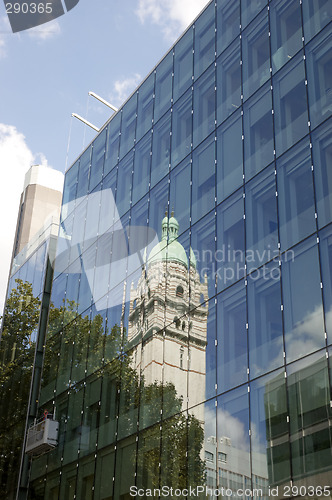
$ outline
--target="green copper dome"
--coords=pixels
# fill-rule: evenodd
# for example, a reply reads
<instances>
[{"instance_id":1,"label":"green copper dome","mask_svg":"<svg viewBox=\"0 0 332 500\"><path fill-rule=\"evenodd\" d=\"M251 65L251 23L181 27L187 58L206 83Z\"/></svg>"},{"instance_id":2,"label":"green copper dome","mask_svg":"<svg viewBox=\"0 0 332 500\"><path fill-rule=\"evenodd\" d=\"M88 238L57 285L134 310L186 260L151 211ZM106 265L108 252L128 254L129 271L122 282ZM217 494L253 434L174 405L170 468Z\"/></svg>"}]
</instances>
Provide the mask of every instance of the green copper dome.
<instances>
[{"instance_id":1,"label":"green copper dome","mask_svg":"<svg viewBox=\"0 0 332 500\"><path fill-rule=\"evenodd\" d=\"M156 262L165 261L173 261L178 262L184 265L188 268L188 259L185 250L181 244L177 241L179 226L178 222L175 218L172 212L172 216L168 219L167 214L162 221L162 239L151 251L148 258L148 265Z\"/></svg>"}]
</instances>

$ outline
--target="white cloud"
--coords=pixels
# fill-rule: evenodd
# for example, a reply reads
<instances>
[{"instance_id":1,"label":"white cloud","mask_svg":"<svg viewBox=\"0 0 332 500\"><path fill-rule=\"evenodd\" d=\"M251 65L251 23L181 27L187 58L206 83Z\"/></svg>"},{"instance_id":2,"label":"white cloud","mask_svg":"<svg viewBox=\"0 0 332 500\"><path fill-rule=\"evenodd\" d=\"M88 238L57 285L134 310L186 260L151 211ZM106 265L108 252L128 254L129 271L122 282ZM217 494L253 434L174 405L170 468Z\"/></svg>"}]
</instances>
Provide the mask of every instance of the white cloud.
<instances>
[{"instance_id":1,"label":"white cloud","mask_svg":"<svg viewBox=\"0 0 332 500\"><path fill-rule=\"evenodd\" d=\"M43 41L54 37L59 35L61 33L61 29L59 24L57 20L53 20L40 27L33 28L29 30L28 31L30 37L39 40Z\"/></svg>"},{"instance_id":2,"label":"white cloud","mask_svg":"<svg viewBox=\"0 0 332 500\"><path fill-rule=\"evenodd\" d=\"M174 40L194 19L197 16L207 3L207 0L139 0L138 8L136 12L141 22L143 23L147 20L161 27L161 29L165 37L169 40Z\"/></svg>"},{"instance_id":3,"label":"white cloud","mask_svg":"<svg viewBox=\"0 0 332 500\"><path fill-rule=\"evenodd\" d=\"M10 263L12 249L15 232L20 197L23 187L25 174L32 164L36 163L36 158L39 163L48 164L45 156L41 153L34 155L31 151L26 143L25 136L16 129L16 127L0 123L0 203L1 225L2 233L0 251L0 315L2 312L4 303Z\"/></svg>"},{"instance_id":4,"label":"white cloud","mask_svg":"<svg viewBox=\"0 0 332 500\"><path fill-rule=\"evenodd\" d=\"M115 81L113 88L113 90L110 95L110 99L112 104L116 106L120 106L129 96L135 89L142 80L141 74L135 73L135 74L127 78L120 80Z\"/></svg>"}]
</instances>

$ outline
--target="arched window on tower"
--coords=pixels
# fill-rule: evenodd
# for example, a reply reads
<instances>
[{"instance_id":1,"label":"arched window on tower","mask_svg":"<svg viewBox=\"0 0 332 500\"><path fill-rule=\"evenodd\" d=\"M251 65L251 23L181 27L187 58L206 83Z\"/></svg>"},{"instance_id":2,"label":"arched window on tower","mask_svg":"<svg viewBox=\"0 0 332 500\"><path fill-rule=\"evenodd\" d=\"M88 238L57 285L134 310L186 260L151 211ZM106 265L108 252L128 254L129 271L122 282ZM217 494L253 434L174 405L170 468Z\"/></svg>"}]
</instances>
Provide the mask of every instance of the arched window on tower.
<instances>
[{"instance_id":1,"label":"arched window on tower","mask_svg":"<svg viewBox=\"0 0 332 500\"><path fill-rule=\"evenodd\" d=\"M182 286L178 286L176 290L176 295L177 297L181 297L182 299L184 291Z\"/></svg>"},{"instance_id":2,"label":"arched window on tower","mask_svg":"<svg viewBox=\"0 0 332 500\"><path fill-rule=\"evenodd\" d=\"M180 369L183 369L183 359L184 353L184 349L181 345L180 350Z\"/></svg>"}]
</instances>

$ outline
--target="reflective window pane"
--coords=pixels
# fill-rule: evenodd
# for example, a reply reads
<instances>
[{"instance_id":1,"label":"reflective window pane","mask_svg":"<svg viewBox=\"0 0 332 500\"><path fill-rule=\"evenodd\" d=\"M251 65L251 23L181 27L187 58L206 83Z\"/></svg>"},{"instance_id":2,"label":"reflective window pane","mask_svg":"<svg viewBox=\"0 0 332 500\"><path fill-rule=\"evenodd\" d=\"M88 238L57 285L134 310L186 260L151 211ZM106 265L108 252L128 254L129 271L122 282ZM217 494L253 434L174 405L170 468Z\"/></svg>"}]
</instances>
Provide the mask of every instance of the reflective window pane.
<instances>
[{"instance_id":1,"label":"reflective window pane","mask_svg":"<svg viewBox=\"0 0 332 500\"><path fill-rule=\"evenodd\" d=\"M162 115L171 107L172 87L173 56L172 50L162 61L156 68L155 94L154 113L154 122L155 124Z\"/></svg>"},{"instance_id":2,"label":"reflective window pane","mask_svg":"<svg viewBox=\"0 0 332 500\"><path fill-rule=\"evenodd\" d=\"M194 86L193 101L194 108L193 129L193 147L195 147L210 133L214 130L215 126L215 74L214 67L209 68L199 80L195 82Z\"/></svg>"},{"instance_id":3,"label":"reflective window pane","mask_svg":"<svg viewBox=\"0 0 332 500\"><path fill-rule=\"evenodd\" d=\"M310 0L302 0L303 9L304 29L304 33L306 42L308 41L317 33L327 24L329 23L332 17L332 8L331 3L327 0L318 0L314 2Z\"/></svg>"},{"instance_id":4,"label":"reflective window pane","mask_svg":"<svg viewBox=\"0 0 332 500\"><path fill-rule=\"evenodd\" d=\"M281 247L282 251L292 246L312 233L316 230L315 209L314 199L313 180L311 168L311 161L310 150L308 141L304 141L278 160L277 165L278 200Z\"/></svg>"},{"instance_id":5,"label":"reflective window pane","mask_svg":"<svg viewBox=\"0 0 332 500\"><path fill-rule=\"evenodd\" d=\"M247 180L273 161L274 146L273 141L273 124L271 110L272 104L270 87L266 86L244 105L244 131L245 175Z\"/></svg>"},{"instance_id":6,"label":"reflective window pane","mask_svg":"<svg viewBox=\"0 0 332 500\"><path fill-rule=\"evenodd\" d=\"M248 0L242 0L241 3L241 18L242 26L245 27L260 11L267 3L267 0L256 1Z\"/></svg>"},{"instance_id":7,"label":"reflective window pane","mask_svg":"<svg viewBox=\"0 0 332 500\"><path fill-rule=\"evenodd\" d=\"M246 325L247 321L246 316L246 291L243 280L241 282L229 288L229 289L218 295L217 310L217 337L218 341L217 352L217 376L218 392L226 391L247 381L247 334Z\"/></svg>"},{"instance_id":8,"label":"reflective window pane","mask_svg":"<svg viewBox=\"0 0 332 500\"><path fill-rule=\"evenodd\" d=\"M282 323L281 300L280 271L278 262L264 266L248 277L248 293L249 359L250 377L253 378L283 365L283 338Z\"/></svg>"},{"instance_id":9,"label":"reflective window pane","mask_svg":"<svg viewBox=\"0 0 332 500\"><path fill-rule=\"evenodd\" d=\"M308 115L307 108L306 91L304 82L305 78L303 58L302 53L285 67L273 80L275 112L276 153L279 155L294 144L305 135L308 133Z\"/></svg>"},{"instance_id":10,"label":"reflective window pane","mask_svg":"<svg viewBox=\"0 0 332 500\"><path fill-rule=\"evenodd\" d=\"M219 124L240 107L241 103L241 67L240 62L241 58L240 51L240 42L237 41L217 59L217 123Z\"/></svg>"},{"instance_id":11,"label":"reflective window pane","mask_svg":"<svg viewBox=\"0 0 332 500\"><path fill-rule=\"evenodd\" d=\"M320 250L322 271L323 285L324 306L325 310L325 322L327 331L328 339L329 339L328 344L331 344L332 334L332 225L329 225L326 229L320 232Z\"/></svg>"},{"instance_id":12,"label":"reflective window pane","mask_svg":"<svg viewBox=\"0 0 332 500\"><path fill-rule=\"evenodd\" d=\"M120 161L118 168L117 198L117 209L121 217L125 212L129 210L130 206L132 185L133 159L133 154L131 151L124 159Z\"/></svg>"},{"instance_id":13,"label":"reflective window pane","mask_svg":"<svg viewBox=\"0 0 332 500\"><path fill-rule=\"evenodd\" d=\"M195 46L194 59L194 74L196 80L213 61L215 56L215 7L212 1L195 23L195 38L194 42Z\"/></svg>"},{"instance_id":14,"label":"reflective window pane","mask_svg":"<svg viewBox=\"0 0 332 500\"><path fill-rule=\"evenodd\" d=\"M242 185L243 179L242 126L242 118L239 111L217 129L217 202L220 202Z\"/></svg>"},{"instance_id":15,"label":"reflective window pane","mask_svg":"<svg viewBox=\"0 0 332 500\"><path fill-rule=\"evenodd\" d=\"M214 134L206 140L193 152L192 159L192 221L195 222L214 207L215 203L215 139Z\"/></svg>"},{"instance_id":16,"label":"reflective window pane","mask_svg":"<svg viewBox=\"0 0 332 500\"><path fill-rule=\"evenodd\" d=\"M287 363L325 346L321 288L320 285L320 272L318 258L318 248L316 236L300 244L293 250L286 252L282 258L283 288L283 301L286 355ZM305 268L306 272L302 272Z\"/></svg>"},{"instance_id":17,"label":"reflective window pane","mask_svg":"<svg viewBox=\"0 0 332 500\"><path fill-rule=\"evenodd\" d=\"M118 112L108 125L108 134L106 142L106 148L104 170L104 178L108 172L112 170L117 163L119 154L120 130L121 118L121 114L122 113Z\"/></svg>"},{"instance_id":18,"label":"reflective window pane","mask_svg":"<svg viewBox=\"0 0 332 500\"><path fill-rule=\"evenodd\" d=\"M137 119L136 142L151 128L153 115L154 97L154 82L155 76L153 72L143 83L139 89L138 94Z\"/></svg>"},{"instance_id":19,"label":"reflective window pane","mask_svg":"<svg viewBox=\"0 0 332 500\"><path fill-rule=\"evenodd\" d=\"M280 0L272 3L271 6L271 40L272 62L272 68L275 73L277 71L302 48L302 37L301 14L300 2L289 2L285 0Z\"/></svg>"},{"instance_id":20,"label":"reflective window pane","mask_svg":"<svg viewBox=\"0 0 332 500\"><path fill-rule=\"evenodd\" d=\"M104 162L105 154L105 144L107 133L107 127L97 137L93 143L92 151L91 172L89 182L89 191L91 192L94 188L100 182L102 178Z\"/></svg>"},{"instance_id":21,"label":"reflective window pane","mask_svg":"<svg viewBox=\"0 0 332 500\"><path fill-rule=\"evenodd\" d=\"M79 169L78 176L78 182L77 189L76 198L82 197L86 195L88 191L88 187L89 181L88 183L90 172L90 167L92 147L90 146L83 154L80 159Z\"/></svg>"},{"instance_id":22,"label":"reflective window pane","mask_svg":"<svg viewBox=\"0 0 332 500\"><path fill-rule=\"evenodd\" d=\"M190 187L191 177L191 165L190 160L184 160L181 164L171 171L170 178L170 204L171 210L174 210L177 219L179 223L179 229L180 233L189 228L189 222L191 202L191 191Z\"/></svg>"},{"instance_id":23,"label":"reflective window pane","mask_svg":"<svg viewBox=\"0 0 332 500\"><path fill-rule=\"evenodd\" d=\"M312 135L314 172L318 217L318 222L320 228L332 221L332 171L331 167L332 161L332 125L331 120L317 129Z\"/></svg>"},{"instance_id":24,"label":"reflective window pane","mask_svg":"<svg viewBox=\"0 0 332 500\"><path fill-rule=\"evenodd\" d=\"M134 163L133 186L132 193L132 204L134 204L141 198L142 198L149 188L150 176L151 150L151 134L149 131L146 136L137 144L135 148Z\"/></svg>"},{"instance_id":25,"label":"reflective window pane","mask_svg":"<svg viewBox=\"0 0 332 500\"><path fill-rule=\"evenodd\" d=\"M171 162L173 166L180 162L191 151L192 135L192 93L191 89L173 106L172 121L172 128L171 147L172 153Z\"/></svg>"},{"instance_id":26,"label":"reflective window pane","mask_svg":"<svg viewBox=\"0 0 332 500\"><path fill-rule=\"evenodd\" d=\"M243 67L243 93L246 100L252 93L269 79L270 75L270 63L269 42L268 13L266 9L242 34ZM251 1L251 5L255 3Z\"/></svg>"},{"instance_id":27,"label":"reflective window pane","mask_svg":"<svg viewBox=\"0 0 332 500\"><path fill-rule=\"evenodd\" d=\"M135 133L136 127L137 98L137 93L135 93L124 106L122 110L121 132L120 147L120 158L124 157L129 150L134 146Z\"/></svg>"},{"instance_id":28,"label":"reflective window pane","mask_svg":"<svg viewBox=\"0 0 332 500\"><path fill-rule=\"evenodd\" d=\"M174 57L174 79L173 98L175 102L192 84L193 68L193 29L189 29L176 45L174 49L175 54Z\"/></svg>"},{"instance_id":29,"label":"reflective window pane","mask_svg":"<svg viewBox=\"0 0 332 500\"><path fill-rule=\"evenodd\" d=\"M218 56L239 34L240 28L240 1L238 0L231 2L227 0L222 0L217 3L217 52Z\"/></svg>"},{"instance_id":30,"label":"reflective window pane","mask_svg":"<svg viewBox=\"0 0 332 500\"><path fill-rule=\"evenodd\" d=\"M63 221L74 208L74 201L76 197L77 184L79 169L79 159L66 173L64 182L63 197L61 215Z\"/></svg>"},{"instance_id":31,"label":"reflective window pane","mask_svg":"<svg viewBox=\"0 0 332 500\"><path fill-rule=\"evenodd\" d=\"M171 125L171 113L169 112L153 127L151 170L151 186L153 186L167 174L169 170L170 158L170 143L171 139L170 135Z\"/></svg>"},{"instance_id":32,"label":"reflective window pane","mask_svg":"<svg viewBox=\"0 0 332 500\"><path fill-rule=\"evenodd\" d=\"M308 44L306 54L306 59L308 78L308 85L311 127L314 127L324 120L331 116L332 112L332 36L327 28L314 40Z\"/></svg>"}]
</instances>

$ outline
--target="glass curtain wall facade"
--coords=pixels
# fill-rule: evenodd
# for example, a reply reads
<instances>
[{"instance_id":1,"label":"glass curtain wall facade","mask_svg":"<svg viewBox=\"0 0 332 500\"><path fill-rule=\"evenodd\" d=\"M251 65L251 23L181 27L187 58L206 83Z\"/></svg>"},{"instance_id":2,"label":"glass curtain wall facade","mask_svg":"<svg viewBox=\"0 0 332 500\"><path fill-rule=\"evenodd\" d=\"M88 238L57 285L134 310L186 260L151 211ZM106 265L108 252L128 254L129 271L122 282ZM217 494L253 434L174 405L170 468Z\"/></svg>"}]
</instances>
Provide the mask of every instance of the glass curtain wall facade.
<instances>
[{"instance_id":1,"label":"glass curtain wall facade","mask_svg":"<svg viewBox=\"0 0 332 500\"><path fill-rule=\"evenodd\" d=\"M54 412L60 425L58 446L51 452L33 460L28 498L58 500L128 500L139 488L144 498L151 496L147 490L164 486L182 489L180 498L186 498L185 488L210 487L207 497L217 498L217 489L225 488L223 496L241 498L271 496L271 487L278 498L301 495L319 497L320 489L331 485L332 237L332 97L331 4L327 0L212 1L66 173L60 233L51 300L56 313L49 322L39 411Z\"/></svg>"}]
</instances>

